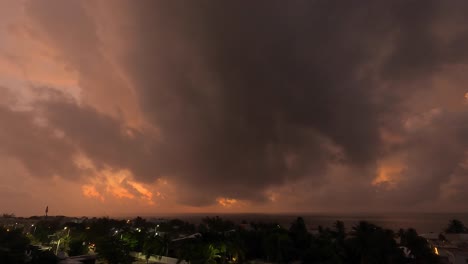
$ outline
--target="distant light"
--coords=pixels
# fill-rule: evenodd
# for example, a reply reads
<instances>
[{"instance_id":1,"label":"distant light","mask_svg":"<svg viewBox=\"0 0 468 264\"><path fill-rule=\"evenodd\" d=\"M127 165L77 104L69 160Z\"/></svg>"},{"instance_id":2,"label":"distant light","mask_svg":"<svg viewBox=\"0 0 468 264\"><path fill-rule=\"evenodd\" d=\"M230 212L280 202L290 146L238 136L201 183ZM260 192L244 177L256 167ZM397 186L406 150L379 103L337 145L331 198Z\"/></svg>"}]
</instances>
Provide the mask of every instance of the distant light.
<instances>
[{"instance_id":1,"label":"distant light","mask_svg":"<svg viewBox=\"0 0 468 264\"><path fill-rule=\"evenodd\" d=\"M34 225L35 224L31 224L32 228Z\"/></svg>"},{"instance_id":2,"label":"distant light","mask_svg":"<svg viewBox=\"0 0 468 264\"><path fill-rule=\"evenodd\" d=\"M11 231L9 230L11 229L7 229L7 232Z\"/></svg>"},{"instance_id":3,"label":"distant light","mask_svg":"<svg viewBox=\"0 0 468 264\"><path fill-rule=\"evenodd\" d=\"M159 225L158 223L156 227L159 227Z\"/></svg>"},{"instance_id":4,"label":"distant light","mask_svg":"<svg viewBox=\"0 0 468 264\"><path fill-rule=\"evenodd\" d=\"M66 228L68 227L64 227L64 230L68 229Z\"/></svg>"},{"instance_id":5,"label":"distant light","mask_svg":"<svg viewBox=\"0 0 468 264\"><path fill-rule=\"evenodd\" d=\"M439 255L438 248L436 247L434 247L434 251L436 255Z\"/></svg>"}]
</instances>

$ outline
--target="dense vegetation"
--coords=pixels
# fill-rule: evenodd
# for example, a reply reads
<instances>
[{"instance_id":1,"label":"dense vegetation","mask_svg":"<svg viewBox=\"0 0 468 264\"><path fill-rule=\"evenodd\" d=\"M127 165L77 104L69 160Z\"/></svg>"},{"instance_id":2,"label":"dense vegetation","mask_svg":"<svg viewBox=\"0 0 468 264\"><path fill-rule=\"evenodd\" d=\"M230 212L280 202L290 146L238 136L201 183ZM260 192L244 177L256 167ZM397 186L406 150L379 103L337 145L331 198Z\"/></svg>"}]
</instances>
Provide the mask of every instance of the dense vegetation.
<instances>
[{"instance_id":1,"label":"dense vegetation","mask_svg":"<svg viewBox=\"0 0 468 264\"><path fill-rule=\"evenodd\" d=\"M299 217L287 229L275 223L253 223L238 225L218 217L206 217L198 226L179 220L173 220L153 224L139 217L132 220L118 220L106 218L91 219L80 223L70 223L61 224L60 219L40 220L33 227L25 231L0 229L0 257L3 263L54 263L55 257L53 253L63 251L72 256L94 252L111 264L134 262L131 252L142 252L148 260L151 256L168 256L188 261L192 264L219 263L244 263L248 260L261 260L273 263L288 263L294 261L305 263L347 263L351 264L394 263L438 263L438 258L425 239L419 236L414 229L401 230L396 233L368 222L362 221L347 230L343 222L337 221L332 228L320 228L313 234L309 233L303 219ZM450 224L446 231L466 231L462 223L454 219ZM50 246L50 251L40 251L29 244ZM401 247L405 247L410 250L411 256L405 255ZM401 241L398 245L397 238Z\"/></svg>"}]
</instances>

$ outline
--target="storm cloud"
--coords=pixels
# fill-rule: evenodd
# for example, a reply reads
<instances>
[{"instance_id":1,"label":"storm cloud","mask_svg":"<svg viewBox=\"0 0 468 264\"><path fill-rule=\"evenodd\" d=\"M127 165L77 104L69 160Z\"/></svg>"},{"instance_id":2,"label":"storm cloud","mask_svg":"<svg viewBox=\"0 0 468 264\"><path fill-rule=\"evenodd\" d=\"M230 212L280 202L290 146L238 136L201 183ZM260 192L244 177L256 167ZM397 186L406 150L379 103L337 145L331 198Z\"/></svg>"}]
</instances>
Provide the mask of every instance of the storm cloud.
<instances>
[{"instance_id":1,"label":"storm cloud","mask_svg":"<svg viewBox=\"0 0 468 264\"><path fill-rule=\"evenodd\" d=\"M33 175L53 174L80 180L87 173L72 161L79 153L91 160L98 170L129 170L136 181L148 184L166 178L179 190L175 198L179 204L202 207L212 205L221 197L262 205L280 203L280 211L296 205L298 210L323 210L366 203L371 210L394 200L422 208L430 203L449 204L464 196L455 183L466 184L468 135L465 65L467 60L468 29L463 11L468 7L463 1L365 1L357 3L334 1L287 1L224 2L203 0L199 1L116 1L112 7L100 2L27 1L24 11L34 38L53 47L57 59L67 70L77 74L80 97L67 100L63 88L55 98L33 96L32 110L22 112L0 107L0 117L11 125L12 133L0 133L9 155L19 158ZM47 120L47 126L41 127L18 121L31 119L34 113ZM48 149L40 159L30 159L39 150ZM20 136L28 140L25 145L14 145ZM50 129L60 131L60 136L45 133ZM43 91L58 88L35 88Z\"/></svg>"}]
</instances>

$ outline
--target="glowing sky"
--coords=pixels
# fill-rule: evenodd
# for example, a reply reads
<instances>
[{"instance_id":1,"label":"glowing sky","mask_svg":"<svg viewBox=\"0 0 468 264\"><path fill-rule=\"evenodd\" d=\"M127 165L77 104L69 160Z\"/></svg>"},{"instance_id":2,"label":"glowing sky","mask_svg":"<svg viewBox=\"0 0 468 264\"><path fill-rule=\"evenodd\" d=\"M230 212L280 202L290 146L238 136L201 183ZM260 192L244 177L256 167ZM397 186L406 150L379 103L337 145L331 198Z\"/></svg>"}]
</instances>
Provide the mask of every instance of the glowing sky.
<instances>
[{"instance_id":1,"label":"glowing sky","mask_svg":"<svg viewBox=\"0 0 468 264\"><path fill-rule=\"evenodd\" d=\"M468 22L466 1L293 1L165 1L0 0L0 212L22 215L40 215L48 204L51 214L80 215L118 215L193 212L292 212L407 211L459 211L468 209L468 77Z\"/></svg>"}]
</instances>

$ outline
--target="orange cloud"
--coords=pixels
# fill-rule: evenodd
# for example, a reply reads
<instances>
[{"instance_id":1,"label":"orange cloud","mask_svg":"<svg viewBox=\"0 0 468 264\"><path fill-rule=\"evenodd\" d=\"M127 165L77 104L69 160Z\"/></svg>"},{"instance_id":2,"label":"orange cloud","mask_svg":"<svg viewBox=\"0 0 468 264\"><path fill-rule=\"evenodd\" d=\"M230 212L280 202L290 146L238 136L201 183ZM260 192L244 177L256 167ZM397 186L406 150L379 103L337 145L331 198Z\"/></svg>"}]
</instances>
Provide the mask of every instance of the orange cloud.
<instances>
[{"instance_id":1,"label":"orange cloud","mask_svg":"<svg viewBox=\"0 0 468 264\"><path fill-rule=\"evenodd\" d=\"M155 203L153 201L153 193L151 192L140 183L133 181L128 181L128 184L141 194L142 198L148 200L151 204ZM156 194L160 194L159 192Z\"/></svg>"},{"instance_id":2,"label":"orange cloud","mask_svg":"<svg viewBox=\"0 0 468 264\"><path fill-rule=\"evenodd\" d=\"M239 202L235 199L226 198L220 197L221 198L217 198L217 200L218 204L224 207L231 207Z\"/></svg>"},{"instance_id":3,"label":"orange cloud","mask_svg":"<svg viewBox=\"0 0 468 264\"><path fill-rule=\"evenodd\" d=\"M101 200L102 201L104 201L104 197L97 191L95 186L91 185L83 185L82 188L82 192L85 197L92 198L97 198Z\"/></svg>"},{"instance_id":4,"label":"orange cloud","mask_svg":"<svg viewBox=\"0 0 468 264\"><path fill-rule=\"evenodd\" d=\"M80 168L85 169L91 172L89 179L90 183L86 184L82 186L82 192L85 197L92 198L97 198L103 201L105 197L107 198L112 197L122 199L126 199L139 200L148 205L155 205L154 196L165 200L165 196L159 191L152 193L151 189L156 186L163 186L168 184L166 180L159 180L152 186L136 181L131 171L127 170L115 170L108 168L101 170L97 170L92 160L82 154L77 154L74 159L75 164Z\"/></svg>"},{"instance_id":5,"label":"orange cloud","mask_svg":"<svg viewBox=\"0 0 468 264\"><path fill-rule=\"evenodd\" d=\"M400 174L401 176L401 172L406 168L404 166L400 165L383 165L378 169L378 173L376 177L372 180L372 185L377 186L385 186L390 189L395 188L401 179Z\"/></svg>"}]
</instances>

